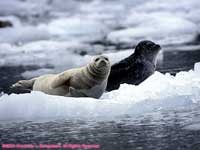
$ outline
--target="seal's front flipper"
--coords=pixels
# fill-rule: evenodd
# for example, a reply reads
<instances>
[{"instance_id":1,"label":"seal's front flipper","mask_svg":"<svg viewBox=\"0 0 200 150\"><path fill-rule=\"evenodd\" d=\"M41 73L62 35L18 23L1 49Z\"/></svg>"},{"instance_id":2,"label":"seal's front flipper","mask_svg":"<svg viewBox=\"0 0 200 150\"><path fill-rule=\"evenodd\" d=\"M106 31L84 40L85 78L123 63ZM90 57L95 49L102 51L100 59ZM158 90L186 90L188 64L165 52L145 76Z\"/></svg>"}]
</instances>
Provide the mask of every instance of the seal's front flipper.
<instances>
[{"instance_id":1,"label":"seal's front flipper","mask_svg":"<svg viewBox=\"0 0 200 150\"><path fill-rule=\"evenodd\" d=\"M63 72L65 73L62 73L56 76L55 78L51 84L51 88L57 88L65 84L66 85L68 85L68 83L70 80L71 76L68 75L67 72Z\"/></svg>"},{"instance_id":2,"label":"seal's front flipper","mask_svg":"<svg viewBox=\"0 0 200 150\"><path fill-rule=\"evenodd\" d=\"M80 90L76 89L72 87L69 87L69 96L72 97L88 97Z\"/></svg>"}]
</instances>

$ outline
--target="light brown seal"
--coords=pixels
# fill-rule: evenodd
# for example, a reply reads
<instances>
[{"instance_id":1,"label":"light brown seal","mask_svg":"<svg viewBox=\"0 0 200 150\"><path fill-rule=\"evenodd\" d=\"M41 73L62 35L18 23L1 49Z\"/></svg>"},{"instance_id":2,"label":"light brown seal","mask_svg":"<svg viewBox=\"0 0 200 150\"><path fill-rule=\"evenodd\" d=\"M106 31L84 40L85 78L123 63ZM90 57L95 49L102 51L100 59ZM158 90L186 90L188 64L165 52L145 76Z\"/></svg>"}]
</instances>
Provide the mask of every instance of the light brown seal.
<instances>
[{"instance_id":1,"label":"light brown seal","mask_svg":"<svg viewBox=\"0 0 200 150\"><path fill-rule=\"evenodd\" d=\"M12 86L14 88L30 88L35 91L41 91L47 94L54 95L66 96L77 97L88 97L99 98L103 94L105 90L107 85L107 81L110 71L110 63L109 59L105 56L98 56L94 58L90 61L92 62L83 67L67 70L59 74L51 74L45 75L29 80L23 80L19 81Z\"/></svg>"}]
</instances>

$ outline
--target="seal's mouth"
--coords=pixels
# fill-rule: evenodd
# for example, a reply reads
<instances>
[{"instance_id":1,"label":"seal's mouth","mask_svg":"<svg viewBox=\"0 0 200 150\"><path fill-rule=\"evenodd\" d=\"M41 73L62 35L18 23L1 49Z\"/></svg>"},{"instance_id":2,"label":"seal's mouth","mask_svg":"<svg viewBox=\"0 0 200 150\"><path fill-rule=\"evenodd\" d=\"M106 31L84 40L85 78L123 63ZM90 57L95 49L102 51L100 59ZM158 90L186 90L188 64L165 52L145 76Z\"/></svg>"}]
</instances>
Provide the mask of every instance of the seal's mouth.
<instances>
[{"instance_id":1,"label":"seal's mouth","mask_svg":"<svg viewBox=\"0 0 200 150\"><path fill-rule=\"evenodd\" d=\"M98 63L98 67L102 67L107 66L107 62L104 60L100 60Z\"/></svg>"},{"instance_id":2,"label":"seal's mouth","mask_svg":"<svg viewBox=\"0 0 200 150\"><path fill-rule=\"evenodd\" d=\"M160 51L161 50L161 46L159 44L155 44L153 47L155 50Z\"/></svg>"}]
</instances>

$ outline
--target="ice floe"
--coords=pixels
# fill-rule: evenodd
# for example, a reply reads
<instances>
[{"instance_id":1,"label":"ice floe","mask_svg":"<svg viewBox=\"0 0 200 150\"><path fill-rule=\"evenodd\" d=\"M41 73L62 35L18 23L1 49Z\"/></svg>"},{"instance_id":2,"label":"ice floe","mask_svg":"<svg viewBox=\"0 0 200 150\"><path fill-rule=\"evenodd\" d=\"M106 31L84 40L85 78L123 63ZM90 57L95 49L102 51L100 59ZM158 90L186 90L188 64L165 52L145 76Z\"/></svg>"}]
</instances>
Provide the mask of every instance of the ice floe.
<instances>
[{"instance_id":1,"label":"ice floe","mask_svg":"<svg viewBox=\"0 0 200 150\"><path fill-rule=\"evenodd\" d=\"M61 18L57 20L52 21L48 26L48 29L51 35L63 40L70 40L88 42L99 41L103 40L103 39L108 31L108 29L103 23L95 21L88 19L76 17L69 18Z\"/></svg>"},{"instance_id":2,"label":"ice floe","mask_svg":"<svg viewBox=\"0 0 200 150\"><path fill-rule=\"evenodd\" d=\"M29 94L18 94L7 95L5 94L0 97L0 119L2 120L14 118L32 119L36 118L63 117L79 117L111 117L123 115L141 114L147 112L163 109L177 109L180 107L188 107L191 105L200 103L200 63L195 63L195 71L191 70L187 72L179 72L176 76L172 76L168 74L162 74L157 72L142 83L138 86L124 84L117 90L106 93L102 96L100 100L89 98L75 98L56 96L47 95L43 93L39 92L33 92Z\"/></svg>"},{"instance_id":3,"label":"ice floe","mask_svg":"<svg viewBox=\"0 0 200 150\"><path fill-rule=\"evenodd\" d=\"M0 20L6 20L10 21L13 25L13 27L5 28L1 28L0 31L0 43L9 43L14 44L25 43L35 41L46 40L50 38L50 36L49 32L44 25L33 26L33 25L22 24L22 23L18 18L11 16L7 16L9 17L0 17Z\"/></svg>"},{"instance_id":4,"label":"ice floe","mask_svg":"<svg viewBox=\"0 0 200 150\"><path fill-rule=\"evenodd\" d=\"M121 30L114 31L108 34L108 40L112 42L113 43L124 43L128 44L128 43L132 44L132 45L137 43L137 41L148 39L155 41L163 45L175 44L179 44L191 41L193 41L196 36L197 36L198 32L198 26L190 21L187 20L179 17L174 16L173 14L167 13L153 13L149 14L145 13L144 14L140 13L140 14L134 12L134 13L130 15L127 19L125 25L129 27Z\"/></svg>"}]
</instances>

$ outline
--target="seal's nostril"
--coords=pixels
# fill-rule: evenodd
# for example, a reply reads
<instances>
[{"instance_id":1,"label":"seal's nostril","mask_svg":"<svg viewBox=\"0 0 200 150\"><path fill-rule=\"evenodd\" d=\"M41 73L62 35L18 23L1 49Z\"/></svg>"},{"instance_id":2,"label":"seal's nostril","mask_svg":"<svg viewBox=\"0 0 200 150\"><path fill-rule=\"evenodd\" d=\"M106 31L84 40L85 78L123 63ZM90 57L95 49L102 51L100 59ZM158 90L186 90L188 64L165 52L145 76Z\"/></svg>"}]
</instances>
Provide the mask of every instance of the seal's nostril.
<instances>
[{"instance_id":1,"label":"seal's nostril","mask_svg":"<svg viewBox=\"0 0 200 150\"><path fill-rule=\"evenodd\" d=\"M160 50L161 48L162 47L158 44L155 44L154 46L155 48Z\"/></svg>"},{"instance_id":2,"label":"seal's nostril","mask_svg":"<svg viewBox=\"0 0 200 150\"><path fill-rule=\"evenodd\" d=\"M101 60L102 63L106 63L105 60Z\"/></svg>"},{"instance_id":3,"label":"seal's nostril","mask_svg":"<svg viewBox=\"0 0 200 150\"><path fill-rule=\"evenodd\" d=\"M105 60L101 60L99 63L100 66L106 65L106 61Z\"/></svg>"}]
</instances>

